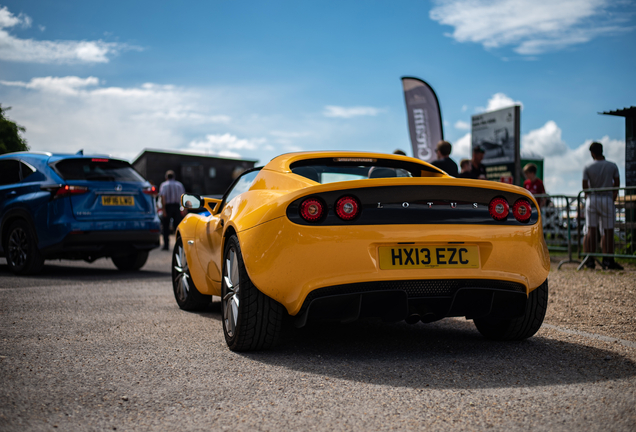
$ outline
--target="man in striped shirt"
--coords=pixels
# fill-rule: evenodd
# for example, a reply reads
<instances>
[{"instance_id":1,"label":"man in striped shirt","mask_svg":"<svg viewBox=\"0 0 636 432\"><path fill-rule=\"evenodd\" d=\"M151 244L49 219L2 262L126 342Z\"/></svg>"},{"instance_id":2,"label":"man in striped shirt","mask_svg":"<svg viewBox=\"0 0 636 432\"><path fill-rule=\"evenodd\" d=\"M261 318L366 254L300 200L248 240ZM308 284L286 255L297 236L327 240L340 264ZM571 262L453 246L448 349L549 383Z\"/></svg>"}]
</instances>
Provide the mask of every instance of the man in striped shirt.
<instances>
[{"instance_id":1,"label":"man in striped shirt","mask_svg":"<svg viewBox=\"0 0 636 432\"><path fill-rule=\"evenodd\" d=\"M173 226L176 228L182 219L180 209L180 203L181 195L185 193L185 189L182 183L176 180L174 171L168 170L165 175L166 181L161 183L159 191L163 210L162 224L164 243L163 250L169 250L170 220L173 219Z\"/></svg>"}]
</instances>

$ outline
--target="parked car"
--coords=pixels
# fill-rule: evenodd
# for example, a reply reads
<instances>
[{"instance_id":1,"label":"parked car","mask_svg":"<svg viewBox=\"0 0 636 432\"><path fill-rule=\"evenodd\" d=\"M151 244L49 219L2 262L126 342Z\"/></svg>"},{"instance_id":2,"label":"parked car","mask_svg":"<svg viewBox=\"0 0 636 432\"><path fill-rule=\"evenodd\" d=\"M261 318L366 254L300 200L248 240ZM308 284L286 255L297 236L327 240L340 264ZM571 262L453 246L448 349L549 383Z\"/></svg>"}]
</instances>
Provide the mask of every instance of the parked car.
<instances>
[{"instance_id":1,"label":"parked car","mask_svg":"<svg viewBox=\"0 0 636 432\"><path fill-rule=\"evenodd\" d=\"M159 246L160 224L153 201L156 189L125 161L108 157L27 152L0 155L0 252L4 255L11 270L17 274L34 274L39 272L47 259L76 259L91 262L103 257L110 257L119 270L137 270L145 264L150 250Z\"/></svg>"},{"instance_id":2,"label":"parked car","mask_svg":"<svg viewBox=\"0 0 636 432\"><path fill-rule=\"evenodd\" d=\"M487 338L499 340L520 340L534 335L541 326L547 309L549 255L542 231L541 218L537 202L526 189L502 183L453 178L424 161L403 156L373 153L339 152L310 152L281 155L262 167L245 172L230 187L221 200L184 193L181 205L191 209L207 208L209 215L189 213L178 227L172 269L174 294L180 308L190 311L208 306L212 295L221 296L223 329L228 348L238 351L266 348L275 345L288 315L299 328L309 322L322 320L348 322L364 317L376 317L387 321L430 322L447 317L462 316L473 320L478 330Z\"/></svg>"}]
</instances>

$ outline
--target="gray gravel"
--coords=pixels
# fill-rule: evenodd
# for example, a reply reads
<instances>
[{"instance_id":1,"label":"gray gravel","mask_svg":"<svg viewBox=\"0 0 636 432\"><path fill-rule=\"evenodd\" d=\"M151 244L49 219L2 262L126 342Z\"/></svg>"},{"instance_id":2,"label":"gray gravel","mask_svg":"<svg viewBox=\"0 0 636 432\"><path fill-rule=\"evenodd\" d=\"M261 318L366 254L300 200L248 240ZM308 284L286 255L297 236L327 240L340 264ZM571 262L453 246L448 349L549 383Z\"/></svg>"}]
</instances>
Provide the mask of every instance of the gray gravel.
<instances>
[{"instance_id":1,"label":"gray gravel","mask_svg":"<svg viewBox=\"0 0 636 432\"><path fill-rule=\"evenodd\" d=\"M372 321L343 326L311 327L292 334L281 348L265 352L241 354L229 352L223 339L218 301L202 314L180 311L172 295L169 271L169 252L153 251L149 264L136 274L122 274L106 259L92 264L64 262L48 264L40 277L15 278L0 260L0 430L367 430L591 430L636 431L636 348L557 330L576 327L567 322L561 311L551 318L555 326L542 328L536 337L519 343L496 343L483 340L470 321L452 318L428 325L384 324ZM576 284L576 272L570 272L567 283ZM630 330L624 339L634 341Z\"/></svg>"}]
</instances>

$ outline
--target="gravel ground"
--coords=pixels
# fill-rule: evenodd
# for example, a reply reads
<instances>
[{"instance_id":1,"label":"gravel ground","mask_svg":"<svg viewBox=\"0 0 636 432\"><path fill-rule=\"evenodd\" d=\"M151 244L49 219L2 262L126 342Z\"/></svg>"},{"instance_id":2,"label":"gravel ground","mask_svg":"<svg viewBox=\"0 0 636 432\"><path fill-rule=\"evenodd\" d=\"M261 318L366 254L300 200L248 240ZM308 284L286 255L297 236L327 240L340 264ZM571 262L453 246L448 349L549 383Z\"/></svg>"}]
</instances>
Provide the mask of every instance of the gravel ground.
<instances>
[{"instance_id":1,"label":"gravel ground","mask_svg":"<svg viewBox=\"0 0 636 432\"><path fill-rule=\"evenodd\" d=\"M563 266L561 270L553 270L550 274L549 282L550 294L549 307L546 322L551 324L612 337L625 339L636 342L636 266L632 264L624 264L625 271L582 270L577 272L575 264L568 264Z\"/></svg>"},{"instance_id":2,"label":"gravel ground","mask_svg":"<svg viewBox=\"0 0 636 432\"><path fill-rule=\"evenodd\" d=\"M615 273L565 270L550 273L550 304L545 326L531 339L513 344L484 341L469 320L449 319L428 325L384 324L373 321L302 329L277 350L244 354L230 353L223 339L218 301L202 314L179 311L172 294L169 273L169 253L154 250L148 265L132 277L119 272L105 259L92 264L62 262L48 265L39 277L15 278L0 260L0 431L90 430L461 430L636 431L636 343L634 317L635 268ZM587 332L617 339L607 340L581 335Z\"/></svg>"}]
</instances>

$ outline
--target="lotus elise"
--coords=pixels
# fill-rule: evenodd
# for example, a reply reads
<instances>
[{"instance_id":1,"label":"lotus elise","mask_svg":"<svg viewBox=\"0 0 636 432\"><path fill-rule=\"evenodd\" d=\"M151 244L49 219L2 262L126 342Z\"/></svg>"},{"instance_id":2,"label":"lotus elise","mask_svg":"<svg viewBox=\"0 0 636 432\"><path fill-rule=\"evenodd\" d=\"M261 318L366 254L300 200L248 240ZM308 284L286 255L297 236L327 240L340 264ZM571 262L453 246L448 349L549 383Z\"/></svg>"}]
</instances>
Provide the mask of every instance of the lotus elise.
<instances>
[{"instance_id":1,"label":"lotus elise","mask_svg":"<svg viewBox=\"0 0 636 432\"><path fill-rule=\"evenodd\" d=\"M354 152L306 152L281 155L266 165L241 174L220 200L184 193L181 204L191 211L178 226L172 262L172 275L175 298L182 310L205 309L213 296L221 296L223 332L229 348L236 351L264 349L276 345L284 325L291 321L298 327L317 321L349 322L362 318L378 318L389 322L428 323L448 317L471 318L483 337L498 340L521 340L536 334L544 319L548 298L549 253L543 236L540 211L535 198L523 188L491 181L454 178L426 162L405 156Z\"/></svg>"}]
</instances>

